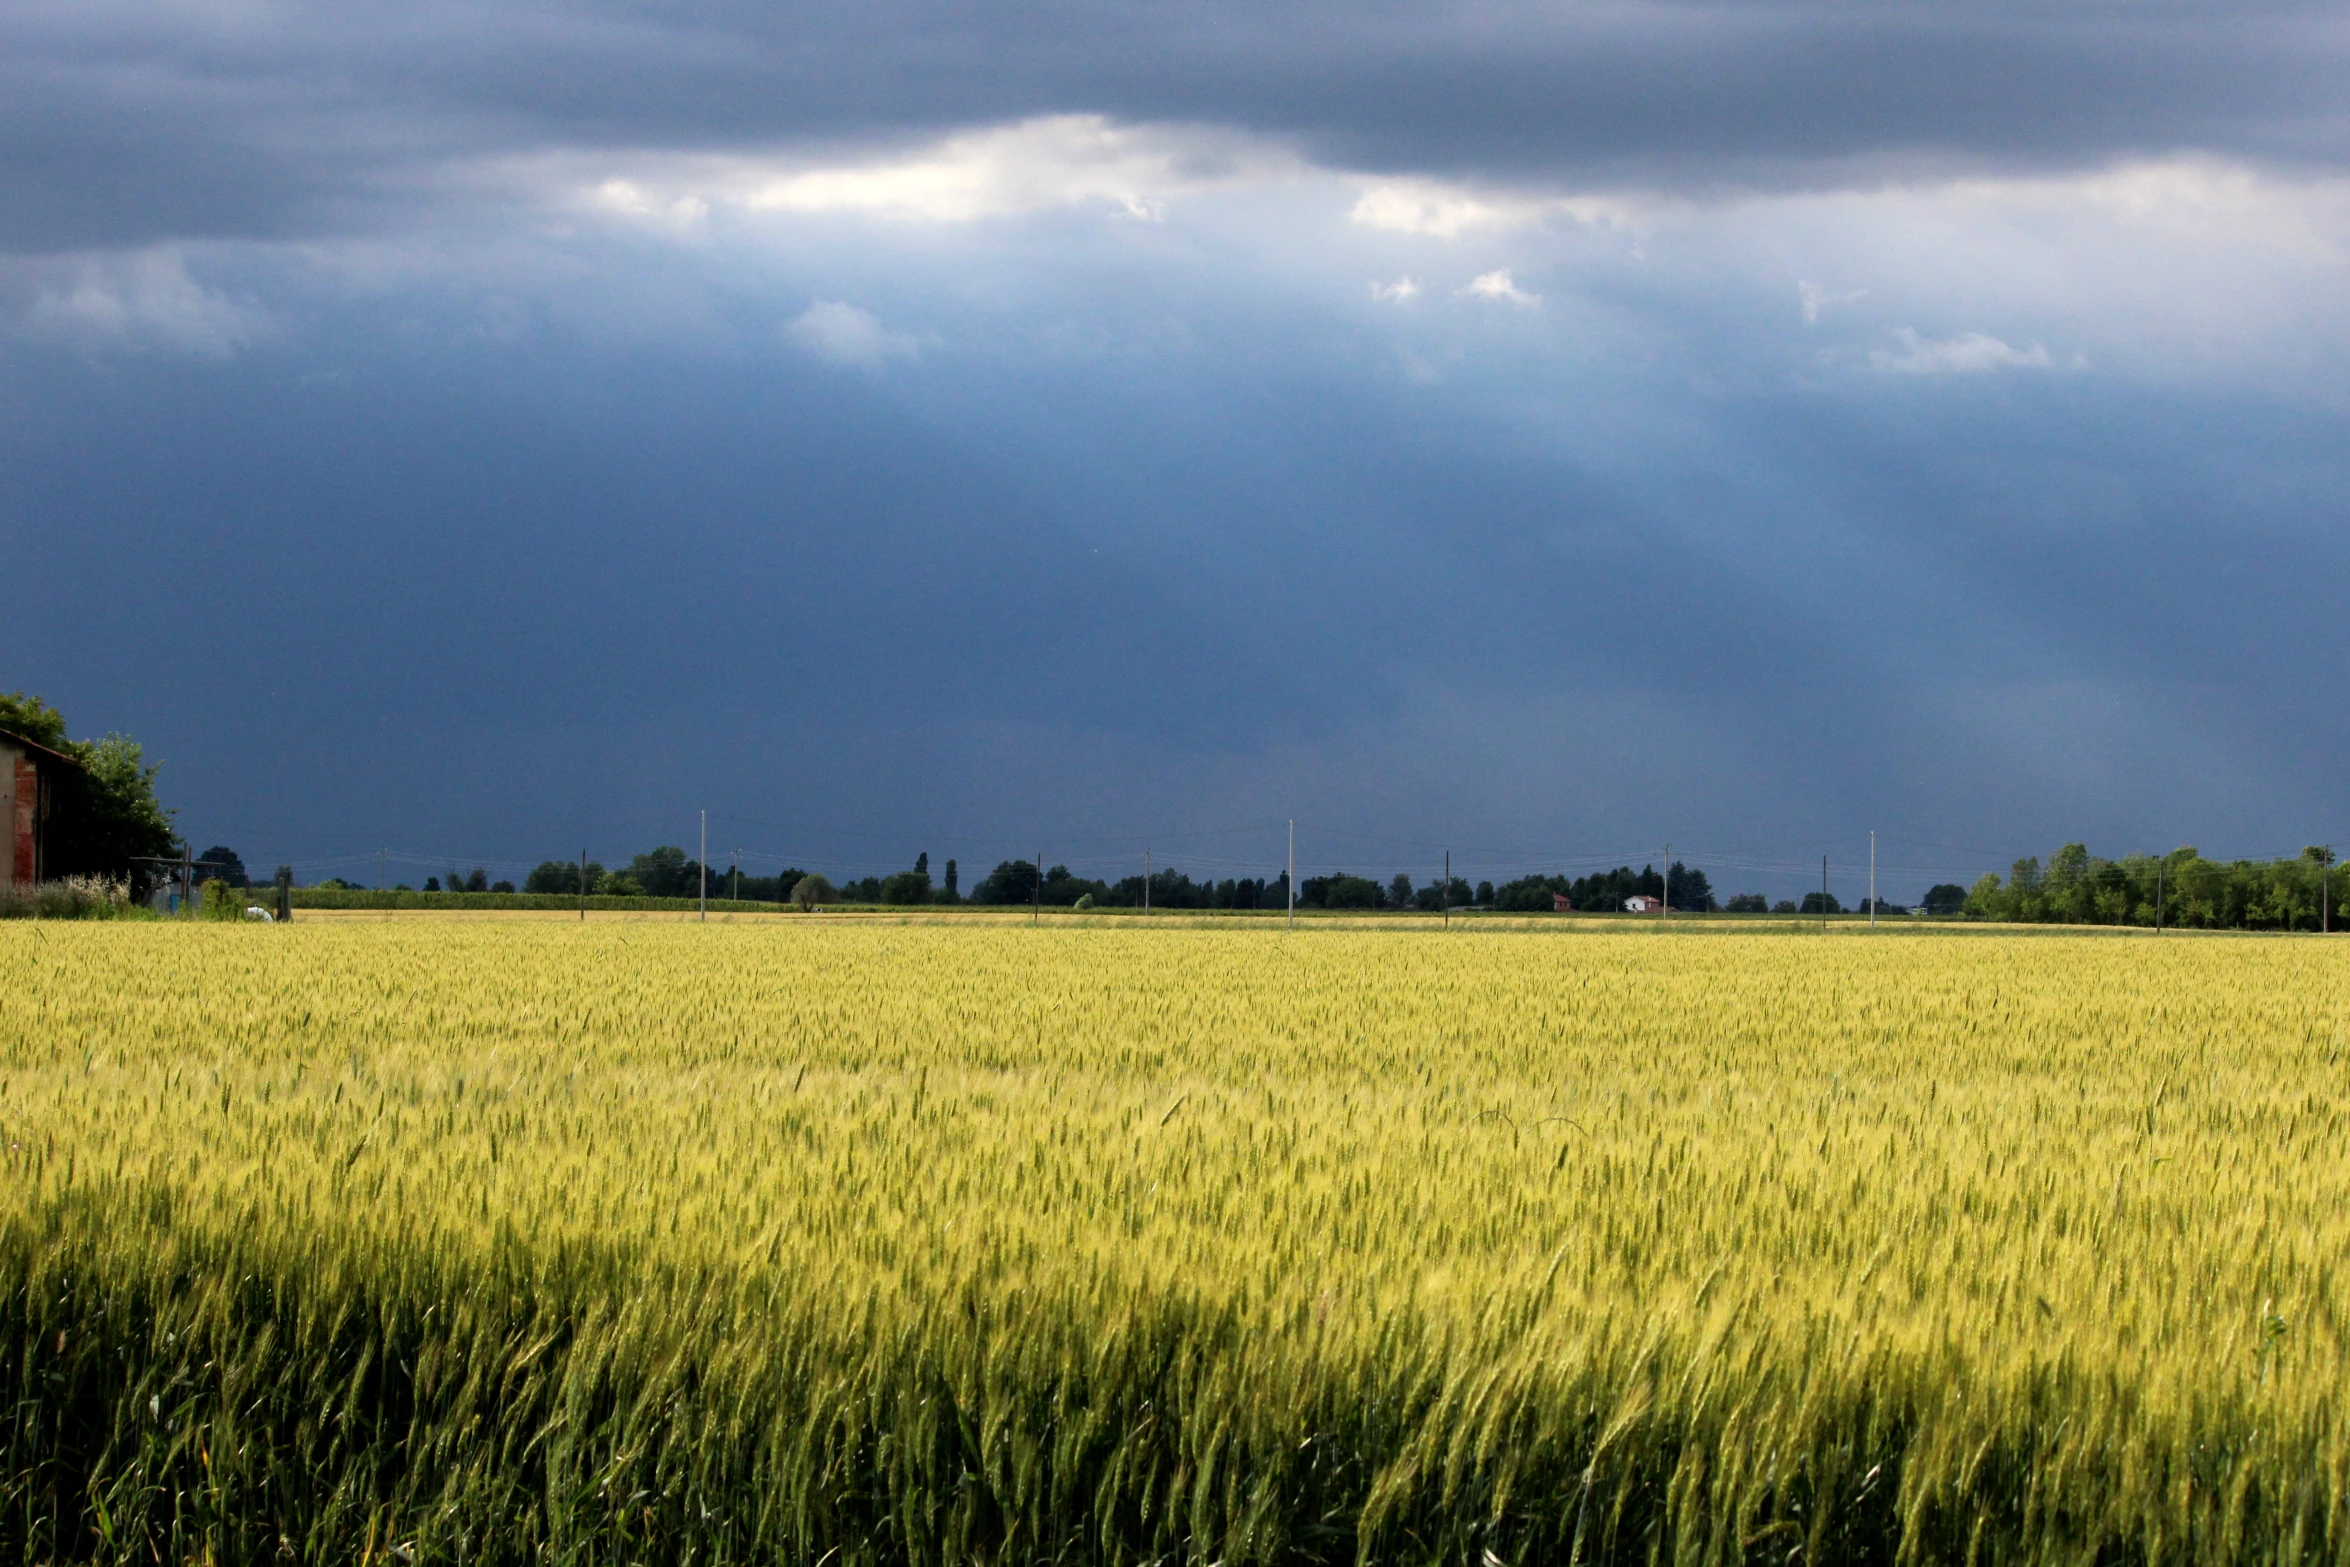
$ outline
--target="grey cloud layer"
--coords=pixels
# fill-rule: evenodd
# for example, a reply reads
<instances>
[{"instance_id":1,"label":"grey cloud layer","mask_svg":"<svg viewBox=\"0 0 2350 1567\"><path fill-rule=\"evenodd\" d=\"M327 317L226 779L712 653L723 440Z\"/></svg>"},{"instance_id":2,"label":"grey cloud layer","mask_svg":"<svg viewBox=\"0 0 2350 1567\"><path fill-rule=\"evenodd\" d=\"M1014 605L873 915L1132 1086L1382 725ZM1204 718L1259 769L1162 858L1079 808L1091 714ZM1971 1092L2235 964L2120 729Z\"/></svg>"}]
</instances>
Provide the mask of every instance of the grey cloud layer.
<instances>
[{"instance_id":1,"label":"grey cloud layer","mask_svg":"<svg viewBox=\"0 0 2350 1567\"><path fill-rule=\"evenodd\" d=\"M2335 7L2306 4L1741 4L1491 5L937 4L351 5L273 8L26 4L0 14L0 245L17 250L79 249L194 237L283 236L382 224L444 163L559 147L700 149L919 138L947 128L1064 111L1224 124L1292 140L1317 160L1352 168L1499 180L1704 187L1873 178L1892 168L2059 167L2190 148L2254 160L2335 165L2349 157L2350 27Z\"/></svg>"}]
</instances>

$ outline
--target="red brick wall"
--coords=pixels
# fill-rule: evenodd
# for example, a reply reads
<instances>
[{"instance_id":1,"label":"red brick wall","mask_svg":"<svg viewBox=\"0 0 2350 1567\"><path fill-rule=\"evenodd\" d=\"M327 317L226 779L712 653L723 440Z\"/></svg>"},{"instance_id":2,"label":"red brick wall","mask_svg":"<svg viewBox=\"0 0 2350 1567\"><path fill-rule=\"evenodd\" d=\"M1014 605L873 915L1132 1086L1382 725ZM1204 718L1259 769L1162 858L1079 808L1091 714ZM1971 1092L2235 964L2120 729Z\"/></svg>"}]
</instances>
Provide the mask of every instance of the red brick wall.
<instances>
[{"instance_id":1,"label":"red brick wall","mask_svg":"<svg viewBox=\"0 0 2350 1567\"><path fill-rule=\"evenodd\" d=\"M14 769L13 809L11 813L9 867L12 882L29 886L37 880L38 868L36 853L36 819L39 795L37 770L30 759L16 754L8 758Z\"/></svg>"}]
</instances>

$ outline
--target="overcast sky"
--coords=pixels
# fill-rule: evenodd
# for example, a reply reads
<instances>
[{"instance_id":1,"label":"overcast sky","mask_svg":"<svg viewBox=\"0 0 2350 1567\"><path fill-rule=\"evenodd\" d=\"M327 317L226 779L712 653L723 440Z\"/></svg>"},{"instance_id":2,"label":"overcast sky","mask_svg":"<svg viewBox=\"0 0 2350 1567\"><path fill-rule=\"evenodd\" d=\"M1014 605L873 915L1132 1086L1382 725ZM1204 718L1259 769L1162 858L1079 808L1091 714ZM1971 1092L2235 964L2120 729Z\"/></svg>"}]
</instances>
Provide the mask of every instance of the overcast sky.
<instances>
[{"instance_id":1,"label":"overcast sky","mask_svg":"<svg viewBox=\"0 0 2350 1567\"><path fill-rule=\"evenodd\" d=\"M966 874L1036 848L1085 872L1266 873L1299 818L1301 869L1430 874L1444 845L1481 877L1686 855L1729 891L1796 892L1826 852L1848 899L1876 828L1896 900L2062 844L2267 855L2350 835L2343 679L2350 515L2350 19L2320 3L1476 3L293 4L18 0L0 14L0 675L59 704L77 733L140 737L192 842L369 881L386 845L397 877L684 843L708 808L714 854L856 874L958 855Z\"/></svg>"}]
</instances>

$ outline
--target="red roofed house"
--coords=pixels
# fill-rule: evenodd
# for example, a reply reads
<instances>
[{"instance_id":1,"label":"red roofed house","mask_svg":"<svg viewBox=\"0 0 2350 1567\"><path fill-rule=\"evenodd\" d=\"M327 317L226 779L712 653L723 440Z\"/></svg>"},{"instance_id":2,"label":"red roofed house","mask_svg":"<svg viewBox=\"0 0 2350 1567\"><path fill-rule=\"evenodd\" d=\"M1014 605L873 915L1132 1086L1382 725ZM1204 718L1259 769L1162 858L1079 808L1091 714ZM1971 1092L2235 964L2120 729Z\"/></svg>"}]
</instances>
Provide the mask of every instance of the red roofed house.
<instances>
[{"instance_id":1,"label":"red roofed house","mask_svg":"<svg viewBox=\"0 0 2350 1567\"><path fill-rule=\"evenodd\" d=\"M0 892L29 891L43 879L45 841L57 782L65 769L78 766L72 759L7 731L0 731L0 822L7 836L0 848Z\"/></svg>"},{"instance_id":2,"label":"red roofed house","mask_svg":"<svg viewBox=\"0 0 2350 1567\"><path fill-rule=\"evenodd\" d=\"M1662 913L1665 906L1663 900L1643 894L1637 894L1626 899L1624 906L1627 912L1640 913Z\"/></svg>"},{"instance_id":3,"label":"red roofed house","mask_svg":"<svg viewBox=\"0 0 2350 1567\"><path fill-rule=\"evenodd\" d=\"M1553 906L1554 912L1572 912L1574 907L1572 900L1565 894L1553 891Z\"/></svg>"}]
</instances>

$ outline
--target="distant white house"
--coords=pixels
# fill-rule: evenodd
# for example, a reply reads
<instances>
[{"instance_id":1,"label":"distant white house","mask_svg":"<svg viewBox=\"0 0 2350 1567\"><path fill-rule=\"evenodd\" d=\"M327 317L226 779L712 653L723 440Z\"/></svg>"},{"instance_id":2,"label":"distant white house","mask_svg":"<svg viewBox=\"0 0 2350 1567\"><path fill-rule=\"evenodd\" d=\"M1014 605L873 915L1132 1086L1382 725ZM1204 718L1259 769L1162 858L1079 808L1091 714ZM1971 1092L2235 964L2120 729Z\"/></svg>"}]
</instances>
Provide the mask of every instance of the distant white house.
<instances>
[{"instance_id":1,"label":"distant white house","mask_svg":"<svg viewBox=\"0 0 2350 1567\"><path fill-rule=\"evenodd\" d=\"M1640 913L1663 913L1665 905L1662 899L1642 894L1630 897L1625 900L1624 907L1627 912Z\"/></svg>"}]
</instances>

